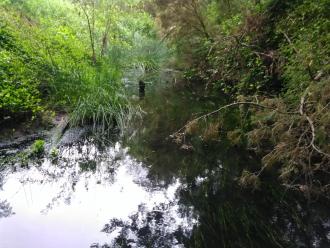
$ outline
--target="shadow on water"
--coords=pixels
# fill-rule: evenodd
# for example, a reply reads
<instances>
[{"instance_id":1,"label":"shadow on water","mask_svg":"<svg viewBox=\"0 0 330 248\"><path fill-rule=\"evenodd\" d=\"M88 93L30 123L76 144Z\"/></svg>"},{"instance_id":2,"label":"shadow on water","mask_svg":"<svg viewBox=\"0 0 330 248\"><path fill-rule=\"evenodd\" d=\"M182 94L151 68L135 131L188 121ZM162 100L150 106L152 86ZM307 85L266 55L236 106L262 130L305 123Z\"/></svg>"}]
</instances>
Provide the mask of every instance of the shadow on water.
<instances>
[{"instance_id":1,"label":"shadow on water","mask_svg":"<svg viewBox=\"0 0 330 248\"><path fill-rule=\"evenodd\" d=\"M245 150L231 145L223 141L202 142L200 137L187 138L183 144L177 145L168 137L194 117L211 110L224 103L219 97L203 96L198 89L190 87L176 86L159 89L151 89L141 104L146 113L137 130L128 142L132 155L150 166L148 177L154 182L164 182L169 185L179 177L182 183L178 193L181 213L194 209L194 214L199 222L194 226L190 239L181 239L182 244L187 247L330 247L330 232L329 203L316 199L310 206L301 195L286 190L279 185L272 176L265 177L259 190L243 189L238 185L237 179L244 168L258 168L260 160ZM172 247L169 245L159 245L154 242L140 247ZM143 240L153 240L148 236Z\"/></svg>"},{"instance_id":2,"label":"shadow on water","mask_svg":"<svg viewBox=\"0 0 330 248\"><path fill-rule=\"evenodd\" d=\"M285 191L270 177L265 179L259 190L242 189L238 186L237 179L243 168L253 168L258 166L259 160L243 149L231 146L225 142L219 141L202 142L198 136L184 140L184 144L175 144L169 136L196 115L206 112L223 103L218 97L204 96L197 89L179 86L156 87L146 86L146 95L139 103L145 112L143 118L135 121L130 135L121 141L108 144L100 144L91 138L60 147L57 159L44 158L37 163L31 162L23 168L18 164L3 168L0 174L0 247L183 247L330 247L330 234L329 207L328 203L315 200L308 209L306 201L294 192Z\"/></svg>"}]
</instances>

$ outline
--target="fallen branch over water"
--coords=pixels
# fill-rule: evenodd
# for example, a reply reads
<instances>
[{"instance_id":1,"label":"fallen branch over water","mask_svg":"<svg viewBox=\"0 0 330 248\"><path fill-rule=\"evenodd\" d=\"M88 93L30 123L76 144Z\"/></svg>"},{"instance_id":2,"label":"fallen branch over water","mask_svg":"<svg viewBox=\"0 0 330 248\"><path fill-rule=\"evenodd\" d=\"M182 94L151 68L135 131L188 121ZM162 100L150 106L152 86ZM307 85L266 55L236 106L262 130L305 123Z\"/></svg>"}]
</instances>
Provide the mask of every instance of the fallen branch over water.
<instances>
[{"instance_id":1,"label":"fallen branch over water","mask_svg":"<svg viewBox=\"0 0 330 248\"><path fill-rule=\"evenodd\" d=\"M311 147L317 152L327 157L330 157L330 154L328 154L324 152L319 148L316 146L315 141L315 136L316 138L315 131L315 126L313 120L305 113L304 109L307 93L308 95L309 89L308 87L301 98L299 112L300 115L306 119L310 127L310 129L312 137L309 146Z\"/></svg>"},{"instance_id":2,"label":"fallen branch over water","mask_svg":"<svg viewBox=\"0 0 330 248\"><path fill-rule=\"evenodd\" d=\"M299 114L299 112L285 112L281 111L276 108L271 107L259 104L260 103L252 102L246 102L240 101L242 102L236 102L229 104L225 105L218 109L203 115L196 118L192 120L187 123L182 127L170 136L176 136L174 135L178 134L188 126L193 123L202 119L205 119L213 115L218 113L223 110L228 108L237 106L242 105L249 105L265 109L269 109L277 112L277 113L290 115L295 114Z\"/></svg>"},{"instance_id":3,"label":"fallen branch over water","mask_svg":"<svg viewBox=\"0 0 330 248\"><path fill-rule=\"evenodd\" d=\"M311 133L311 138L310 145L316 152L330 158L330 154L326 154L328 153L322 151L315 143L315 127L313 121L304 111L304 107L306 99L307 94L308 96L309 89L308 87L301 98L300 104L299 111L295 111L289 112L282 111L277 108L272 107L260 104L256 102L248 102L244 101L236 102L220 107L220 108L206 114L200 116L188 122L182 127L170 136L170 137L174 137L185 132L181 132L192 124L197 122L201 120L201 119L205 119L222 111L228 108L235 107L241 105L248 105L264 109L269 109L273 111L275 111L279 114L290 115L299 115L306 119L309 125Z\"/></svg>"}]
</instances>

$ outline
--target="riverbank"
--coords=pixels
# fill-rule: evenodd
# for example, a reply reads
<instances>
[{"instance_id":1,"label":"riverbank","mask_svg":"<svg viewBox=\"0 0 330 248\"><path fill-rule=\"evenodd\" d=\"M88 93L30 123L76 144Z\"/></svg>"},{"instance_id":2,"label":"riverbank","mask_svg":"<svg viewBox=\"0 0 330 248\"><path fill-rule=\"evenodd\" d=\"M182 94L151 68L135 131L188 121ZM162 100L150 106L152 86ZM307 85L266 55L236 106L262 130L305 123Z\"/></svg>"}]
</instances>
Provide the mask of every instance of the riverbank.
<instances>
[{"instance_id":1,"label":"riverbank","mask_svg":"<svg viewBox=\"0 0 330 248\"><path fill-rule=\"evenodd\" d=\"M21 3L0 0L0 115L0 179L0 237L0 246L10 247L41 246L82 247L213 247L246 248L282 247L317 248L330 247L330 189L329 184L330 124L329 13L330 0L305 0L217 1L175 0L157 1L111 1L27 0Z\"/></svg>"},{"instance_id":2,"label":"riverbank","mask_svg":"<svg viewBox=\"0 0 330 248\"><path fill-rule=\"evenodd\" d=\"M257 167L260 162L251 152L222 140L207 140L192 136L186 138L184 147L171 139L170 135L200 111L214 108L216 98L204 95L196 88L169 84L165 88L162 83L161 87L148 88L148 94L139 102L144 111L143 119L135 122L132 134L125 138L119 136L106 144L98 141L90 136L59 146L56 159L43 155L36 161L30 161L25 167L18 164L1 169L1 201L6 201L0 212L13 213L4 219L0 219L0 231L3 244L17 244L18 237L27 244L42 244L46 247L52 247L49 241L56 237L56 244L64 246L68 244L95 247L116 247L119 243L143 248L147 244L157 247L216 247L220 244L236 247L263 247L267 245L271 247L293 247L298 243L303 247L310 242L314 242L318 248L329 243L329 217L326 203L314 202L307 207L307 202L297 194L283 190L270 176L265 184L255 191L247 190L239 186L238 179L243 169ZM31 216L36 220L34 227L27 232L15 233L30 223L26 216ZM28 239L28 237L40 237L40 233L48 239ZM64 229L66 236L61 235ZM18 192L12 198L13 192Z\"/></svg>"}]
</instances>

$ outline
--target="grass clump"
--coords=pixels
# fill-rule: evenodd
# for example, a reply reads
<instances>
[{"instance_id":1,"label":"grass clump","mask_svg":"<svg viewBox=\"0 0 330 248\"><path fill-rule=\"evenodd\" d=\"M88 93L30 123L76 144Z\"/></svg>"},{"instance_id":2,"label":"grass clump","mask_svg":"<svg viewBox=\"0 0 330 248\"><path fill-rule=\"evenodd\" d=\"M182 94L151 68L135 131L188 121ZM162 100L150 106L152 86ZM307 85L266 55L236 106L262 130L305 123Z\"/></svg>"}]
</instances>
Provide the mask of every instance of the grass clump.
<instances>
[{"instance_id":1,"label":"grass clump","mask_svg":"<svg viewBox=\"0 0 330 248\"><path fill-rule=\"evenodd\" d=\"M42 155L45 151L45 141L43 140L36 140L32 145L30 149L30 156L34 157L38 157Z\"/></svg>"}]
</instances>

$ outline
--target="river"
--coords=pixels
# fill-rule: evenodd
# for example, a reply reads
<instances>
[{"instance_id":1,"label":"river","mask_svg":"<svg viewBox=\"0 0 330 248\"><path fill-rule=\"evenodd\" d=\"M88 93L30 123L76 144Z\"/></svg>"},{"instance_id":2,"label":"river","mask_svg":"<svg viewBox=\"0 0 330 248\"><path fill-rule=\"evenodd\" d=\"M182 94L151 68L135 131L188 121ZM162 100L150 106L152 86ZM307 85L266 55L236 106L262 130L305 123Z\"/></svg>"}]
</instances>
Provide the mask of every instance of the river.
<instances>
[{"instance_id":1,"label":"river","mask_svg":"<svg viewBox=\"0 0 330 248\"><path fill-rule=\"evenodd\" d=\"M72 144L60 146L56 160L48 157L23 165L17 164L1 167L0 178L0 247L7 248L36 247L104 247L283 247L330 247L330 227L328 205L317 202L307 205L303 197L284 189L271 179L258 190L244 189L238 185L237 178L245 167L253 168L261 162L248 151L218 140L203 143L200 137L191 137L182 143L176 144L170 136L190 119L224 103L224 99L204 95L195 87L168 84L162 87L148 86L145 98L139 102L143 111L142 117L135 120L130 132L125 138L113 137L107 142L101 142L90 136Z\"/></svg>"}]
</instances>

